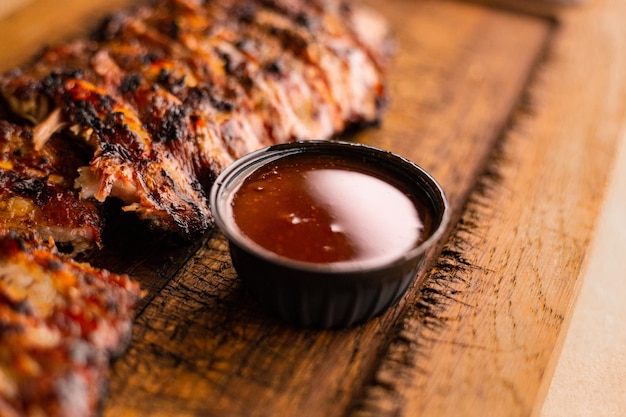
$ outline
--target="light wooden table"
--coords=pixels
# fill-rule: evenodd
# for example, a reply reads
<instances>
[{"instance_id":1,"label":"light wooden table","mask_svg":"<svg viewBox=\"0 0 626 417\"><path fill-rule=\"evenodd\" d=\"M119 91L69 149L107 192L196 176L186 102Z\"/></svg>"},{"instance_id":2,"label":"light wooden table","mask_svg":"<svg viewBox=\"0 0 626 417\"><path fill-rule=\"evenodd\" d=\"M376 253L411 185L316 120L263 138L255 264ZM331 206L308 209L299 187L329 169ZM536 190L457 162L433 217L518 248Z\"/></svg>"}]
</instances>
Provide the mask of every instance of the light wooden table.
<instances>
[{"instance_id":1,"label":"light wooden table","mask_svg":"<svg viewBox=\"0 0 626 417\"><path fill-rule=\"evenodd\" d=\"M582 290L575 309L565 342L541 415L543 417L579 417L594 416L617 417L626 415L626 309L626 278L626 221L624 217L626 210L626 131L622 136L622 143L604 207L600 217L584 278Z\"/></svg>"},{"instance_id":2,"label":"light wooden table","mask_svg":"<svg viewBox=\"0 0 626 417\"><path fill-rule=\"evenodd\" d=\"M131 349L114 364L109 395L102 410L105 416L139 415L432 416L497 416L624 415L624 328L622 314L624 256L607 242L625 242L613 220L616 207L624 207L623 194L607 193L626 128L626 2L604 0L568 5L534 1L496 0L465 2L397 0L375 4L395 25L399 50L390 74L392 102L382 127L361 132L352 139L395 151L426 167L441 181L450 198L454 219L440 250L430 256L430 265L400 303L372 322L343 331L321 332L289 328L264 316L242 290L230 264L223 238L215 232L193 246L173 248L152 245L133 251L133 235L119 248L110 246L92 260L115 271L133 273L149 292L136 323ZM83 2L78 0L34 0L0 22L0 66L5 70L31 56L40 45L80 33L101 14L132 1L124 0ZM621 334L605 339L609 329L621 329ZM607 273L597 265L621 267ZM571 322L571 336L560 355ZM618 181L609 190L624 189ZM584 336L594 334L592 345Z\"/></svg>"}]
</instances>

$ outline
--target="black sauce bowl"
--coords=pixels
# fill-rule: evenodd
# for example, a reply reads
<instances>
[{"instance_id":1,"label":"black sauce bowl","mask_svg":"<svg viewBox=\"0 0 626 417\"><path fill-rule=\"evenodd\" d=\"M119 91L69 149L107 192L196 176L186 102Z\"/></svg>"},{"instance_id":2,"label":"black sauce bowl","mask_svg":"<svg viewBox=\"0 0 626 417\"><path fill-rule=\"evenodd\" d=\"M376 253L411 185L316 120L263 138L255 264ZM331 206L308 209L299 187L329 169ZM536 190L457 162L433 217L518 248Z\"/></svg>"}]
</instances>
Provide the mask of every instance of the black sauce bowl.
<instances>
[{"instance_id":1,"label":"black sauce bowl","mask_svg":"<svg viewBox=\"0 0 626 417\"><path fill-rule=\"evenodd\" d=\"M425 170L408 160L387 151L369 146L350 142L328 141L304 141L271 146L251 153L237 160L218 177L211 190L210 202L216 224L228 240L233 265L243 282L263 307L285 321L299 325L321 328L346 327L363 322L380 314L400 298L414 279L423 263L425 251L434 245L445 229L449 216L447 199L441 187ZM261 167L279 158L284 158L298 154L323 154L343 157L362 164L363 168L383 175L386 180L406 190L417 197L419 214L424 224L423 238L420 243L391 261L381 264L360 264L344 265L320 264L298 261L283 257L261 247L242 234L234 224L229 208L231 196L249 175Z\"/></svg>"}]
</instances>

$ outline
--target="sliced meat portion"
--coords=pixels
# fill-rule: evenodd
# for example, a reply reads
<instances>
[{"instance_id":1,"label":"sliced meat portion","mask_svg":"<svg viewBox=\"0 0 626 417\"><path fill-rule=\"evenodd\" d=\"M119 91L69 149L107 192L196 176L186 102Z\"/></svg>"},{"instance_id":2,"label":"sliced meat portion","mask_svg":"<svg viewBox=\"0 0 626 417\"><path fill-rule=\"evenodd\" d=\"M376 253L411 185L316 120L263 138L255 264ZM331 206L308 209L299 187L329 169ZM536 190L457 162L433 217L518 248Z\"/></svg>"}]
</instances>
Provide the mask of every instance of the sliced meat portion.
<instances>
[{"instance_id":1,"label":"sliced meat portion","mask_svg":"<svg viewBox=\"0 0 626 417\"><path fill-rule=\"evenodd\" d=\"M160 0L110 16L90 40L80 40L46 49L33 63L0 76L0 92L14 121L48 128L37 131L36 141L58 131L70 132L93 152L76 181L81 197L102 202L111 197L122 199L126 211L133 211L155 227L192 238L213 225L206 195L215 177L232 161L262 146L294 140L329 139L354 124L373 123L380 118L385 102L384 71L389 55L389 29L382 18L363 6L336 0L230 0L220 1Z\"/></svg>"},{"instance_id":2,"label":"sliced meat portion","mask_svg":"<svg viewBox=\"0 0 626 417\"><path fill-rule=\"evenodd\" d=\"M10 231L29 236L35 231L44 238L52 237L59 245L66 246L70 252L80 252L90 247L94 243L100 246L103 222L99 206L94 201L80 198L78 191L74 189L74 182L78 175L78 168L88 161L88 154L61 134L50 134L45 126L35 130L0 121L0 233L5 234Z\"/></svg>"},{"instance_id":3,"label":"sliced meat portion","mask_svg":"<svg viewBox=\"0 0 626 417\"><path fill-rule=\"evenodd\" d=\"M84 263L75 262L59 254L51 247L33 239L29 240L9 235L0 238L0 416L86 417L95 415L107 381L110 359L124 350L129 339L135 304L140 296L139 286L128 277L93 268Z\"/></svg>"}]
</instances>

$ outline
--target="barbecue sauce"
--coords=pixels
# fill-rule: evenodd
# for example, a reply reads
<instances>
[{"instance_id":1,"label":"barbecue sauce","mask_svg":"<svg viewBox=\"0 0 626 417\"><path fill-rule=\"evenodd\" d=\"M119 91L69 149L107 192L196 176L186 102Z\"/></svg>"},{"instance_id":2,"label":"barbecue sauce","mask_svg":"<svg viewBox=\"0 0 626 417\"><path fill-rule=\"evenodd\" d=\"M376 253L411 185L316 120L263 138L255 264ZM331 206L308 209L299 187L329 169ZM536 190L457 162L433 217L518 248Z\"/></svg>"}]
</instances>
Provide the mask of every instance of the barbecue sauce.
<instances>
[{"instance_id":1,"label":"barbecue sauce","mask_svg":"<svg viewBox=\"0 0 626 417\"><path fill-rule=\"evenodd\" d=\"M423 226L413 198L388 182L373 168L363 169L357 162L326 155L307 155L299 154L278 159L262 167L251 174L234 194L231 204L233 218L240 231L250 239L266 249L279 255L299 261L324 264L395 258L418 244Z\"/></svg>"}]
</instances>

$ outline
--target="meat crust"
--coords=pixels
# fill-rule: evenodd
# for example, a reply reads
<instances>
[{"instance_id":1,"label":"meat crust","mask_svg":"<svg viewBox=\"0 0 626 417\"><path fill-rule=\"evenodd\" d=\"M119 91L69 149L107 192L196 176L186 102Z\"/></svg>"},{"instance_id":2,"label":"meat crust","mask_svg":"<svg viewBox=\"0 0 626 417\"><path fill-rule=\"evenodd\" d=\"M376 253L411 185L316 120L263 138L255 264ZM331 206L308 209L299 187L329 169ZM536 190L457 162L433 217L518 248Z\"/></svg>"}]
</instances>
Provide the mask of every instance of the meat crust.
<instances>
[{"instance_id":1,"label":"meat crust","mask_svg":"<svg viewBox=\"0 0 626 417\"><path fill-rule=\"evenodd\" d=\"M139 286L125 275L118 275L73 261L55 251L53 247L36 239L27 240L10 235L0 238L0 415L5 417L22 416L46 416L83 417L95 415L108 376L110 359L125 349L130 333L135 304L140 296Z\"/></svg>"},{"instance_id":2,"label":"meat crust","mask_svg":"<svg viewBox=\"0 0 626 417\"><path fill-rule=\"evenodd\" d=\"M31 63L0 75L0 416L86 417L94 415L108 375L110 359L126 347L130 332L134 306L140 296L139 286L126 276L95 269L59 253L54 243L71 245L74 253L102 244L102 204L109 199L121 199L123 210L135 213L151 227L191 239L213 226L207 195L214 180L232 161L260 147L293 140L329 139L351 126L377 122L385 106L384 72L389 58L389 29L377 13L342 0L155 0L109 17L91 37L46 48Z\"/></svg>"},{"instance_id":3,"label":"meat crust","mask_svg":"<svg viewBox=\"0 0 626 417\"><path fill-rule=\"evenodd\" d=\"M361 7L336 0L234 0L201 2L190 0L157 0L148 5L110 16L90 40L80 40L45 49L33 63L0 76L0 91L13 117L36 127L35 143L44 143L51 133L59 132L90 148L90 157L74 182L82 198L102 202L109 198L122 199L125 211L132 211L156 228L192 238L213 225L206 195L215 177L235 159L262 146L294 140L328 139L352 125L377 121L385 103L384 70L388 56L388 29L381 18Z\"/></svg>"},{"instance_id":4,"label":"meat crust","mask_svg":"<svg viewBox=\"0 0 626 417\"><path fill-rule=\"evenodd\" d=\"M69 251L75 253L88 249L92 244L101 245L102 217L100 207L92 201L79 198L78 191L74 189L74 182L78 175L77 169L88 161L87 153L81 151L80 147L70 143L61 135L54 135L44 143L37 145L34 140L36 134L30 127L23 127L0 120L0 235L12 231L28 236L35 232L46 239L51 236L59 245L70 245Z\"/></svg>"}]
</instances>

